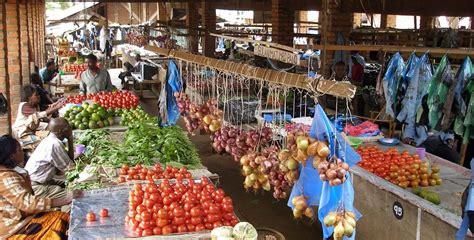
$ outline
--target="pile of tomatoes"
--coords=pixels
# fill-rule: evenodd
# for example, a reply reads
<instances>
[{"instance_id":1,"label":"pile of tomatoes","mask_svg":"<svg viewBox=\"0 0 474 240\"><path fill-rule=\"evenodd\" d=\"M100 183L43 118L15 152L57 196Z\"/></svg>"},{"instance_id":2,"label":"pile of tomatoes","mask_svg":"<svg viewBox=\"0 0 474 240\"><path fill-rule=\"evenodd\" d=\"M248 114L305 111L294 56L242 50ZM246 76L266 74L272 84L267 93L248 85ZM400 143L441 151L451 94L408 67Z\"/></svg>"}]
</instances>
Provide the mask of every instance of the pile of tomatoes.
<instances>
[{"instance_id":1,"label":"pile of tomatoes","mask_svg":"<svg viewBox=\"0 0 474 240\"><path fill-rule=\"evenodd\" d=\"M192 178L192 174L185 168L183 167L179 169L171 166L166 166L164 170L160 164L156 164L151 168L144 167L140 164L135 165L135 166L130 168L128 165L124 164L121 168L119 173L118 182L121 183L128 181L137 180L147 180L170 179L176 179L180 180L185 179Z\"/></svg>"},{"instance_id":2,"label":"pile of tomatoes","mask_svg":"<svg viewBox=\"0 0 474 240\"><path fill-rule=\"evenodd\" d=\"M136 108L139 104L139 97L129 91L116 91L114 92L102 92L94 94L81 95L71 96L67 97L66 102L69 103L80 104L86 100L93 100L94 102L107 109L112 108L132 109Z\"/></svg>"},{"instance_id":3,"label":"pile of tomatoes","mask_svg":"<svg viewBox=\"0 0 474 240\"><path fill-rule=\"evenodd\" d=\"M198 232L212 229L223 226L233 226L237 224L238 220L234 214L232 198L225 196L223 189L216 189L214 185L206 178L202 177L198 183L189 178L185 181L177 180L176 183L170 183L168 179L164 179L160 184L155 184L154 180L149 180L148 183L143 185L136 183L130 192L129 197L129 211L125 221L129 229L133 231L135 236L166 235L176 233Z\"/></svg>"},{"instance_id":4,"label":"pile of tomatoes","mask_svg":"<svg viewBox=\"0 0 474 240\"><path fill-rule=\"evenodd\" d=\"M434 164L431 165L431 173L430 170L430 166L428 161L421 161L417 154L410 155L406 150L400 153L397 149L393 148L383 151L376 146L360 146L357 150L362 159L358 164L361 167L392 183L397 185L403 188L420 186L424 187L437 185L441 185L442 181L439 175L440 169L438 165Z\"/></svg>"}]
</instances>

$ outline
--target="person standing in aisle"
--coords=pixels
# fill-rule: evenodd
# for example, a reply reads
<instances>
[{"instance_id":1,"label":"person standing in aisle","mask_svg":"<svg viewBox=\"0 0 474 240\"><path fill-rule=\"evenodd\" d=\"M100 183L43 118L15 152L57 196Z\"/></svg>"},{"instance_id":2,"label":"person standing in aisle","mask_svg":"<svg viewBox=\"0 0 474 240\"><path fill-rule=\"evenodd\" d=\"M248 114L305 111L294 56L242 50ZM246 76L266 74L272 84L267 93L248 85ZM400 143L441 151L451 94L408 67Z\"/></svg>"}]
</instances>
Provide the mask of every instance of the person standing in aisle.
<instances>
[{"instance_id":1,"label":"person standing in aisle","mask_svg":"<svg viewBox=\"0 0 474 240\"><path fill-rule=\"evenodd\" d=\"M47 61L46 66L40 70L39 69L39 74L44 84L52 85L51 84L52 80L53 80L57 73L54 60L51 59Z\"/></svg>"},{"instance_id":2,"label":"person standing in aisle","mask_svg":"<svg viewBox=\"0 0 474 240\"><path fill-rule=\"evenodd\" d=\"M109 92L113 90L113 87L110 76L107 70L103 68L99 68L97 65L97 57L91 53L90 55L86 56L86 61L88 69L81 74L80 90L80 94L91 94L100 92L105 91Z\"/></svg>"}]
</instances>

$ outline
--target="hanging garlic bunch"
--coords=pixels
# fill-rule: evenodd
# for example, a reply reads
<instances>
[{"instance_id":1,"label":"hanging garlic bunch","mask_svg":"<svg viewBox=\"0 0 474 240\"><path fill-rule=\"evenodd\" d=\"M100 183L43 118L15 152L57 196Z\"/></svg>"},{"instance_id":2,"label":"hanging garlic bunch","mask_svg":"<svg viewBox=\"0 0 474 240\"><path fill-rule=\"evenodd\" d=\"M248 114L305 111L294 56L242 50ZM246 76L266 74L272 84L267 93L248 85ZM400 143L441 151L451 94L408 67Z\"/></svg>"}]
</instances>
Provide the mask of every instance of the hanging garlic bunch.
<instances>
[{"instance_id":1,"label":"hanging garlic bunch","mask_svg":"<svg viewBox=\"0 0 474 240\"><path fill-rule=\"evenodd\" d=\"M341 240L344 236L351 237L356 227L356 217L355 213L349 211L341 210L339 211L332 211L324 217L323 221L326 227L334 226L334 231L333 236L334 240Z\"/></svg>"}]
</instances>

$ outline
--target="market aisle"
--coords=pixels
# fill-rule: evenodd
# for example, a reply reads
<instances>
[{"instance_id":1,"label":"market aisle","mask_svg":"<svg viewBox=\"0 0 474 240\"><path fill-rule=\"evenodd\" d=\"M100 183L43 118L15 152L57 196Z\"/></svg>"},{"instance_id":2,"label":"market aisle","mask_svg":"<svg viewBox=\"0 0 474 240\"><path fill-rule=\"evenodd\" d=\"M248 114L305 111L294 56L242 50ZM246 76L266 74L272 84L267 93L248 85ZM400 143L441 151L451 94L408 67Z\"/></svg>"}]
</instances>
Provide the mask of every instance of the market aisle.
<instances>
[{"instance_id":1,"label":"market aisle","mask_svg":"<svg viewBox=\"0 0 474 240\"><path fill-rule=\"evenodd\" d=\"M288 240L305 239L322 239L322 231L319 222L314 223L311 225L306 221L298 221L293 220L293 215L290 208L286 207L286 201L276 201L269 192L262 194L256 195L252 192L246 192L243 186L244 179L240 172L240 166L228 155L219 155L211 152L210 140L208 135L197 135L190 138L195 145L196 145L203 163L211 172L216 173L220 176L220 185L228 195L232 197L236 213L241 220L251 222L256 228L263 227L274 229L282 233ZM147 112L153 115L157 114L156 100L154 101L147 101L141 103ZM182 127L185 125L181 120L178 125Z\"/></svg>"}]
</instances>

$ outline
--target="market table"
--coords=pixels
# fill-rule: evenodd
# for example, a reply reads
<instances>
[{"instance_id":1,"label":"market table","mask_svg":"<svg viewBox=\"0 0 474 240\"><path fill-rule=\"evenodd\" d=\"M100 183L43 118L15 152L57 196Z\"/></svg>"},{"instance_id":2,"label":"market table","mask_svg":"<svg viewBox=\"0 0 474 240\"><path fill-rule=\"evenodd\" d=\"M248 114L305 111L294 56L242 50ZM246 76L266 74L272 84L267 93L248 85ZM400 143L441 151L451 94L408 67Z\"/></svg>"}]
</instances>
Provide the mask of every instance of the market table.
<instances>
[{"instance_id":1,"label":"market table","mask_svg":"<svg viewBox=\"0 0 474 240\"><path fill-rule=\"evenodd\" d=\"M135 236L125 226L125 217L128 212L128 198L132 185L127 185L93 190L85 191L83 197L73 200L71 210L70 218L69 239L123 239L129 236ZM171 239L175 240L196 239L203 239L210 238L210 231L197 233L168 235L164 236L154 236L142 238L143 239ZM98 213L101 208L108 208L110 217L104 218L97 217L97 222L86 222L86 214L90 211Z\"/></svg>"},{"instance_id":2,"label":"market table","mask_svg":"<svg viewBox=\"0 0 474 240\"><path fill-rule=\"evenodd\" d=\"M436 205L410 192L411 188L403 189L373 174L358 166L352 167L353 181L355 193L355 207L364 215L357 224L357 237L361 239L450 239L455 239L455 235L461 223L461 200L462 194L471 179L471 171L463 167L428 153L426 158L440 166L440 175L443 181L443 185L427 187L429 191L435 192L441 197L441 205ZM415 153L415 147L403 144L396 146L399 151L408 150L411 154ZM377 145L382 149L388 148L377 143L367 144L368 145ZM474 239L471 234L468 239Z\"/></svg>"}]
</instances>

